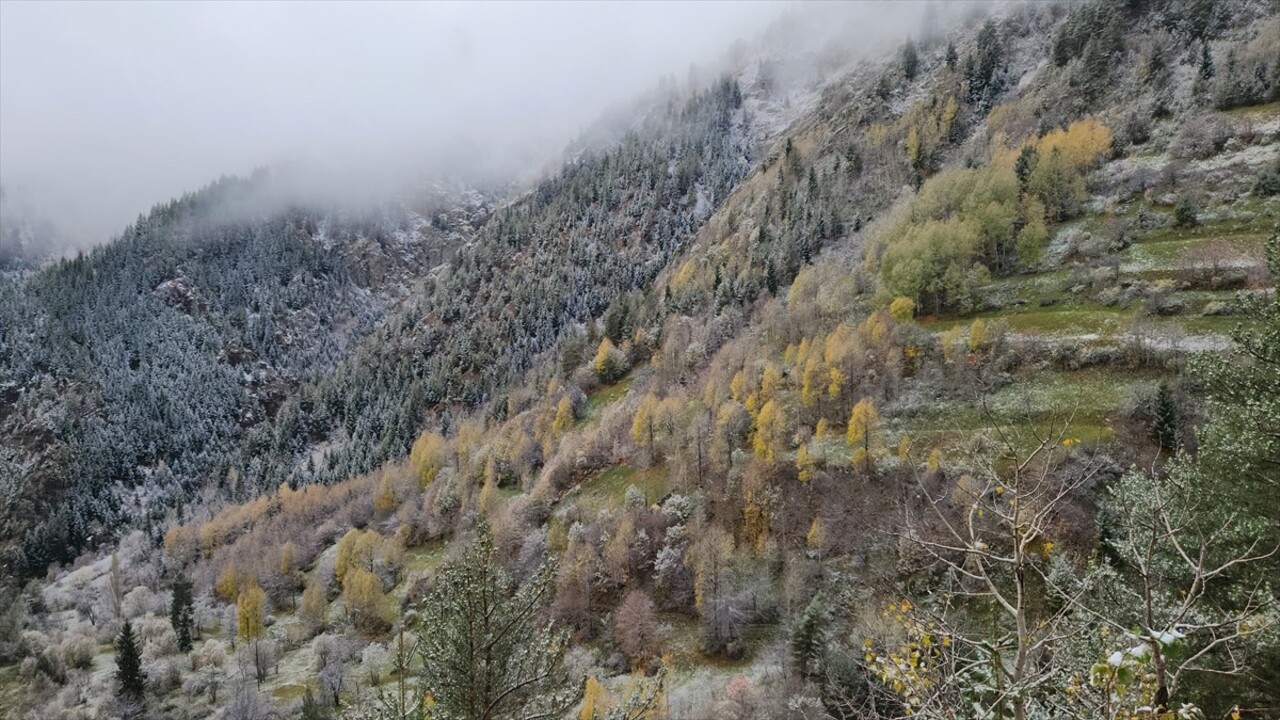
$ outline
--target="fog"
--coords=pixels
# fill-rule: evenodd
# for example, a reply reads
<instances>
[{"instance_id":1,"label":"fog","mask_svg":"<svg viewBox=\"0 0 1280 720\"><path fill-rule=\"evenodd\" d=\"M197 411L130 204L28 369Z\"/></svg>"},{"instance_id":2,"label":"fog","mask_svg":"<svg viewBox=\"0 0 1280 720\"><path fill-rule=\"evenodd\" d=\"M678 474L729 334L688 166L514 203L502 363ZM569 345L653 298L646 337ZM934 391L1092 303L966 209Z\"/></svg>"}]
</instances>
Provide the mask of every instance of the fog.
<instances>
[{"instance_id":1,"label":"fog","mask_svg":"<svg viewBox=\"0 0 1280 720\"><path fill-rule=\"evenodd\" d=\"M567 3L137 3L0 2L0 183L6 190L5 212L43 214L77 246L103 241L152 205L203 185L223 174L246 174L260 166L316 167L332 174L361 176L350 185L367 187L369 169L426 176L527 170L537 167L607 109L655 86L661 75L687 78L690 65L713 63L738 39L756 36L791 5L775 2ZM885 8L871 3L851 6L871 24L886 22ZM918 16L921 3L896 5L899 16Z\"/></svg>"}]
</instances>

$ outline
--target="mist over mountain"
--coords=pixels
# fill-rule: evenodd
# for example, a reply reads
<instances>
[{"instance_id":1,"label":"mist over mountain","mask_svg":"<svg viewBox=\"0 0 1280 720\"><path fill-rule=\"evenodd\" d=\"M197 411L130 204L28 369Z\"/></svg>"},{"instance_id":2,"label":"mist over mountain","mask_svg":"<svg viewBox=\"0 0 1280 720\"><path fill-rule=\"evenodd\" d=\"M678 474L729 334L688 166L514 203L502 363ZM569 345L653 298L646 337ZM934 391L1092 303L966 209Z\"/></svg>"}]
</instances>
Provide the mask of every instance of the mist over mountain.
<instances>
[{"instance_id":1,"label":"mist over mountain","mask_svg":"<svg viewBox=\"0 0 1280 720\"><path fill-rule=\"evenodd\" d=\"M264 166L296 168L308 191L348 202L378 200L445 177L481 184L522 181L553 166L567 144L585 132L600 132L602 117L626 118L637 100L662 85L706 82L735 60L743 60L770 22L785 14L792 20L772 27L773 51L815 52L829 46L871 54L888 48L899 35L923 30L926 14L937 28L983 3L860 3L802 8L782 2L737 3L713 2L641 5L607 3L472 3L275 5L260 9L238 4L110 5L5 4L0 60L6 70L0 100L0 182L36 211L53 219L67 246L84 247L104 241L158 201L191 191L222 175L243 175Z\"/></svg>"},{"instance_id":2,"label":"mist over mountain","mask_svg":"<svg viewBox=\"0 0 1280 720\"><path fill-rule=\"evenodd\" d=\"M608 105L629 100L668 72L683 77L690 64L714 59L733 40L755 34L783 8L782 3L717 3L664 4L649 8L620 4L546 4L394 3L249 6L236 4L4 4L0 58L5 74L0 100L0 182L25 194L47 212L56 207L60 226L81 244L102 242L156 202L195 189L221 175L246 174L258 166L292 163L318 168L346 193L366 189L370 180L393 185L405 176L504 176L535 171Z\"/></svg>"}]
</instances>

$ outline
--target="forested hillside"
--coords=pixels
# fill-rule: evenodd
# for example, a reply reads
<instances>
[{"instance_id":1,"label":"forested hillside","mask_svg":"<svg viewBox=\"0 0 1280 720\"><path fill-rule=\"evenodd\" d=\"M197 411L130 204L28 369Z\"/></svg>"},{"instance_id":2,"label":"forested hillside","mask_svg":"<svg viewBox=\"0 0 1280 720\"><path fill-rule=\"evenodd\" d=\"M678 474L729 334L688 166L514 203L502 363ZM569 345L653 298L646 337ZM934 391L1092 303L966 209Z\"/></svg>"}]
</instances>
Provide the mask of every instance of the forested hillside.
<instances>
[{"instance_id":1,"label":"forested hillside","mask_svg":"<svg viewBox=\"0 0 1280 720\"><path fill-rule=\"evenodd\" d=\"M242 500L285 483L333 482L404 455L422 426L447 427L452 413L484 406L497 418L505 403L494 395L627 292L642 290L750 169L764 123L796 112L776 105L807 88L781 90L760 82L747 98L736 80L726 76L687 96L668 90L647 101L616 143L600 149L586 144L559 172L498 210L476 194L418 198L418 211L401 204L339 214L289 200L285 182L228 180L153 211L109 246L45 270L20 283L6 283L2 327L11 338L4 361L12 441L2 457L16 486L6 515L9 567L32 574L110 536L106 528L143 524L158 539L162 520L198 495Z\"/></svg>"},{"instance_id":2,"label":"forested hillside","mask_svg":"<svg viewBox=\"0 0 1280 720\"><path fill-rule=\"evenodd\" d=\"M237 485L239 448L260 446L281 406L299 384L329 371L370 333L379 320L415 289L428 269L461 247L491 210L479 196L450 203L448 195L426 201L430 219L399 204L359 214L325 211L278 201L271 177L264 174L245 180L226 180L152 210L110 244L0 286L0 386L3 390L3 440L0 448L4 501L0 522L6 577L41 571L50 562L72 558L87 544L108 539L120 523L154 525L212 483Z\"/></svg>"},{"instance_id":3,"label":"forested hillside","mask_svg":"<svg viewBox=\"0 0 1280 720\"><path fill-rule=\"evenodd\" d=\"M580 718L1145 719L1280 718L1280 495L1280 8L1268 0L1120 2L1014 4L951 28L927 27L884 59L847 64L815 50L798 73L762 52L702 86L665 90L625 131L585 147L527 192L495 205L477 198L359 217L302 207L245 215L255 180L225 182L157 210L110 245L0 289L8 523L27 532L18 559L35 578L13 592L0 626L0 706L26 717Z\"/></svg>"}]
</instances>

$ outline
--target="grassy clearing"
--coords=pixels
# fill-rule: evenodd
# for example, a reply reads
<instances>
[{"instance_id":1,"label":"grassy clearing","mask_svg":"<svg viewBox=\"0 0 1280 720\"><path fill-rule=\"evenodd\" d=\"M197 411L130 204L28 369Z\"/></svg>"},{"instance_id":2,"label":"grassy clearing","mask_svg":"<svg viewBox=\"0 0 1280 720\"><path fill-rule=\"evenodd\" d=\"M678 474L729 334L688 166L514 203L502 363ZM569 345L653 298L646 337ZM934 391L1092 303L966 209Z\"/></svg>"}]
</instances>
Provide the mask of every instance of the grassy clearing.
<instances>
[{"instance_id":1,"label":"grassy clearing","mask_svg":"<svg viewBox=\"0 0 1280 720\"><path fill-rule=\"evenodd\" d=\"M1270 219L1256 216L1246 219L1231 219L1204 223L1188 228L1182 228L1169 224L1149 230L1135 238L1135 244L1139 245L1196 240L1204 241L1219 240L1251 245L1260 244L1265 237L1270 226Z\"/></svg>"},{"instance_id":2,"label":"grassy clearing","mask_svg":"<svg viewBox=\"0 0 1280 720\"><path fill-rule=\"evenodd\" d=\"M1240 233L1229 235L1215 234L1201 237L1171 238L1139 242L1127 248L1122 255L1122 269L1127 272L1143 270L1159 270L1165 273L1172 272L1189 260L1196 259L1190 254L1197 251L1207 252L1220 242L1229 246L1220 251L1224 253L1223 262L1228 264L1253 263L1261 260L1260 252L1265 235L1258 233ZM1202 265L1205 260L1198 260Z\"/></svg>"},{"instance_id":3,"label":"grassy clearing","mask_svg":"<svg viewBox=\"0 0 1280 720\"><path fill-rule=\"evenodd\" d=\"M433 570L439 566L443 559L447 548L447 543L442 540L436 540L425 545L406 550L404 557L403 574L407 577L413 574Z\"/></svg>"},{"instance_id":4,"label":"grassy clearing","mask_svg":"<svg viewBox=\"0 0 1280 720\"><path fill-rule=\"evenodd\" d=\"M1134 314L1134 310L1117 307L1109 307L1099 303L1062 303L1045 307L1026 305L1017 308L983 312L965 317L923 321L921 325L936 332L942 332L960 326L967 326L977 318L982 318L988 322L1000 321L1011 331L1020 333L1061 334L1096 333L1100 335L1113 335L1118 333Z\"/></svg>"},{"instance_id":5,"label":"grassy clearing","mask_svg":"<svg viewBox=\"0 0 1280 720\"><path fill-rule=\"evenodd\" d=\"M596 511L622 506L627 488L633 484L643 491L647 502L651 504L656 502L668 492L669 486L667 473L662 467L638 468L627 466L615 466L602 471L599 475L583 484L576 498L576 503L585 509Z\"/></svg>"},{"instance_id":6,"label":"grassy clearing","mask_svg":"<svg viewBox=\"0 0 1280 720\"><path fill-rule=\"evenodd\" d=\"M702 650L702 638L703 628L698 620L682 615L664 614L659 617L664 630L663 638L665 654L669 655L677 672L715 668L726 670L740 669L751 665L757 654L775 638L780 628L770 625L750 625L742 629L742 638L748 651L741 660L731 660L706 655Z\"/></svg>"},{"instance_id":7,"label":"grassy clearing","mask_svg":"<svg viewBox=\"0 0 1280 720\"><path fill-rule=\"evenodd\" d=\"M1253 120L1264 120L1280 116L1280 101L1258 105L1248 106L1233 108L1224 112L1225 114L1236 117L1247 118Z\"/></svg>"},{"instance_id":8,"label":"grassy clearing","mask_svg":"<svg viewBox=\"0 0 1280 720\"><path fill-rule=\"evenodd\" d=\"M1058 270L1050 272L1016 275L995 279L982 290L989 297L1009 302L1019 298L1034 302L1038 297L1056 295L1065 291L1072 280L1072 272L1067 270Z\"/></svg>"},{"instance_id":9,"label":"grassy clearing","mask_svg":"<svg viewBox=\"0 0 1280 720\"><path fill-rule=\"evenodd\" d=\"M630 375L616 383L596 388L588 397L583 417L580 424L596 420L604 408L625 396L630 389L634 380L634 375Z\"/></svg>"},{"instance_id":10,"label":"grassy clearing","mask_svg":"<svg viewBox=\"0 0 1280 720\"><path fill-rule=\"evenodd\" d=\"M914 430L910 433L913 440L913 457L919 462L935 449L940 450L944 458L956 451L972 448L975 434L979 433L995 442L1000 442L1000 437L1008 438L1017 452L1028 453L1037 447L1038 441L1027 424L1015 425L981 426L980 430L940 429ZM1106 444L1114 441L1116 437L1115 430L1110 426L1081 421L1077 418L1072 424L1067 435L1073 443L1097 443Z\"/></svg>"},{"instance_id":11,"label":"grassy clearing","mask_svg":"<svg viewBox=\"0 0 1280 720\"><path fill-rule=\"evenodd\" d=\"M1070 372L1044 371L1022 378L988 395L987 404L1001 429L1021 446L1032 446L1036 441L1029 431L1034 427L1042 428L1070 420L1069 438L1083 442L1109 442L1115 438L1114 426L1137 393L1152 391L1161 376L1157 372L1110 369L1088 369ZM996 430L977 402L953 401L939 402L929 414L892 422L890 428L896 432L910 434L918 447L956 448L969 443L976 433Z\"/></svg>"},{"instance_id":12,"label":"grassy clearing","mask_svg":"<svg viewBox=\"0 0 1280 720\"><path fill-rule=\"evenodd\" d=\"M280 686L271 692L272 697L277 700L288 701L302 698L305 694L307 689L307 684L289 683Z\"/></svg>"},{"instance_id":13,"label":"grassy clearing","mask_svg":"<svg viewBox=\"0 0 1280 720\"><path fill-rule=\"evenodd\" d=\"M1227 316L1200 316L1184 316L1153 319L1154 326L1158 329L1177 334L1179 332L1190 335L1218 335L1227 336L1239 326L1243 326L1246 330L1260 325L1255 321L1246 321L1239 317Z\"/></svg>"},{"instance_id":14,"label":"grassy clearing","mask_svg":"<svg viewBox=\"0 0 1280 720\"><path fill-rule=\"evenodd\" d=\"M1023 378L995 392L988 402L997 416L1026 415L1028 410L1049 408L1051 413L1067 412L1086 422L1091 418L1108 419L1120 410L1130 393L1144 385L1154 385L1160 375L1143 371L1127 371L1112 367L1107 369L1094 368L1068 372L1058 371L1042 371Z\"/></svg>"}]
</instances>

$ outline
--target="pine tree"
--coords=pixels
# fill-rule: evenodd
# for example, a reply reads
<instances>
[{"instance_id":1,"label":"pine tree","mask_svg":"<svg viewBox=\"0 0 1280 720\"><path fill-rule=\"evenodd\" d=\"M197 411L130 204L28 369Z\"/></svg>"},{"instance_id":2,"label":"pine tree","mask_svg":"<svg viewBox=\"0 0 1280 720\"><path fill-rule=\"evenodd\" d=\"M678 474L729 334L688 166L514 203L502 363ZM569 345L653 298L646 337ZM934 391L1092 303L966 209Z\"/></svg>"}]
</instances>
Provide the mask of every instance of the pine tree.
<instances>
[{"instance_id":1,"label":"pine tree","mask_svg":"<svg viewBox=\"0 0 1280 720\"><path fill-rule=\"evenodd\" d=\"M482 524L475 542L460 559L442 568L435 586L422 604L421 620L424 631L419 652L422 663L422 692L431 694L436 703L433 715L464 720L493 720L510 717L558 717L576 701L580 684L571 682L563 665L568 646L567 634L538 620L551 591L554 576L552 565L545 565L529 579L517 585L500 567L491 531Z\"/></svg>"},{"instance_id":2,"label":"pine tree","mask_svg":"<svg viewBox=\"0 0 1280 720\"><path fill-rule=\"evenodd\" d=\"M919 69L919 59L917 50L913 41L908 38L902 49L902 56L901 60L904 74L907 80L911 80L915 78Z\"/></svg>"},{"instance_id":3,"label":"pine tree","mask_svg":"<svg viewBox=\"0 0 1280 720\"><path fill-rule=\"evenodd\" d=\"M1179 446L1179 420L1175 400L1168 383L1162 382L1158 389L1151 431L1152 438L1166 451L1173 451Z\"/></svg>"},{"instance_id":4,"label":"pine tree","mask_svg":"<svg viewBox=\"0 0 1280 720\"><path fill-rule=\"evenodd\" d=\"M1196 227L1199 223L1198 215L1195 207L1188 198L1184 198L1179 201L1174 210L1174 214L1175 226L1181 228L1189 228Z\"/></svg>"},{"instance_id":5,"label":"pine tree","mask_svg":"<svg viewBox=\"0 0 1280 720\"><path fill-rule=\"evenodd\" d=\"M828 617L827 609L821 598L815 597L805 609L792 630L789 642L791 656L794 668L801 677L807 679L814 679L821 670L826 643L826 636Z\"/></svg>"},{"instance_id":6,"label":"pine tree","mask_svg":"<svg viewBox=\"0 0 1280 720\"><path fill-rule=\"evenodd\" d=\"M144 698L145 676L142 670L139 645L130 621L125 620L115 643L117 668L115 677L120 686L120 698L140 703Z\"/></svg>"},{"instance_id":7,"label":"pine tree","mask_svg":"<svg viewBox=\"0 0 1280 720\"><path fill-rule=\"evenodd\" d=\"M1038 152L1034 144L1029 143L1022 148L1016 161L1015 168L1015 174L1018 180L1019 190L1020 194L1025 194L1032 174L1038 161Z\"/></svg>"},{"instance_id":8,"label":"pine tree","mask_svg":"<svg viewBox=\"0 0 1280 720\"><path fill-rule=\"evenodd\" d=\"M1216 72L1209 46L1207 42L1203 42L1201 46L1202 50L1198 68L1198 78L1203 81L1209 81L1215 76Z\"/></svg>"},{"instance_id":9,"label":"pine tree","mask_svg":"<svg viewBox=\"0 0 1280 720\"><path fill-rule=\"evenodd\" d=\"M190 579L180 572L174 580L172 588L172 598L170 612L170 620L176 636L179 649L183 653L192 651L193 643L192 633L194 621L193 588Z\"/></svg>"}]
</instances>

